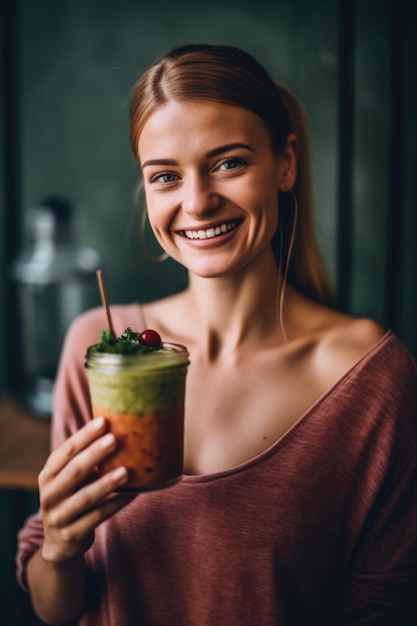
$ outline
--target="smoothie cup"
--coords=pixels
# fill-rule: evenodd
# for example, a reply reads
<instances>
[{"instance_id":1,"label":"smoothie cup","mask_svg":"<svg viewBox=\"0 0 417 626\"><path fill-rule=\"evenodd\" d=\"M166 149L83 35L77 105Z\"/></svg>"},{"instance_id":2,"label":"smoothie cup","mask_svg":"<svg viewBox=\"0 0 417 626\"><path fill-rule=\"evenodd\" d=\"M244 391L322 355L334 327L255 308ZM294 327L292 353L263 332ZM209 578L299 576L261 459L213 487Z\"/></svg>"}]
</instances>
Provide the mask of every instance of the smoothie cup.
<instances>
[{"instance_id":1,"label":"smoothie cup","mask_svg":"<svg viewBox=\"0 0 417 626\"><path fill-rule=\"evenodd\" d=\"M87 351L85 366L89 383L93 417L105 416L109 424L109 429L116 437L118 449L99 466L100 472L105 473L123 465L128 469L129 480L119 491L143 491L159 489L172 486L182 479L183 471L184 410L185 383L189 357L187 349L181 345L164 342L159 349L145 354L126 355Z\"/></svg>"}]
</instances>

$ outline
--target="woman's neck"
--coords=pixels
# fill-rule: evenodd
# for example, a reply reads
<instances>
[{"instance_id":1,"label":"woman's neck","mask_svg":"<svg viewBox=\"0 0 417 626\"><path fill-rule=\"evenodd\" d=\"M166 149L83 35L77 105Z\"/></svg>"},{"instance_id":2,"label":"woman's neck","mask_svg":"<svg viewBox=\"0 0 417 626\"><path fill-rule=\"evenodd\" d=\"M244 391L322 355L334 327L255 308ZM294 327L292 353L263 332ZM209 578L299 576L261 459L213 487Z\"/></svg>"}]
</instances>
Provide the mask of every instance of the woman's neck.
<instances>
[{"instance_id":1,"label":"woman's neck","mask_svg":"<svg viewBox=\"0 0 417 626\"><path fill-rule=\"evenodd\" d=\"M279 308L281 285L279 269L268 253L257 258L250 266L231 276L215 278L204 278L194 275L190 276L188 295L192 311L198 321L199 344L204 358L213 361L220 357L230 356L231 359L238 358L250 350L283 340L282 330L279 321Z\"/></svg>"}]
</instances>

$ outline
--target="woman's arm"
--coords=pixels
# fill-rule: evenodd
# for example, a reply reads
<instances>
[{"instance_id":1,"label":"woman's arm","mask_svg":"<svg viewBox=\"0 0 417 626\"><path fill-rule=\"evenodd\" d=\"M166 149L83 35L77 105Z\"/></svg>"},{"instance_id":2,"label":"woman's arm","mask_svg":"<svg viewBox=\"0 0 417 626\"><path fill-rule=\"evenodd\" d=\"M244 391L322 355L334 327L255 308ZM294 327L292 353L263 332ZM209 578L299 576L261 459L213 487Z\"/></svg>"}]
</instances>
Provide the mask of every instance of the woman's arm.
<instances>
[{"instance_id":1,"label":"woman's arm","mask_svg":"<svg viewBox=\"0 0 417 626\"><path fill-rule=\"evenodd\" d=\"M35 611L47 624L68 624L78 617L83 608L85 588L85 577L84 554L92 545L96 527L131 501L132 496L117 495L113 491L127 480L127 471L123 466L99 478L95 468L116 446L114 435L106 433L107 425L104 419L98 418L90 422L51 454L39 477L40 503L44 529L44 542L27 563L26 579Z\"/></svg>"},{"instance_id":2,"label":"woman's arm","mask_svg":"<svg viewBox=\"0 0 417 626\"><path fill-rule=\"evenodd\" d=\"M21 585L30 591L34 608L45 621L54 624L68 623L82 610L85 580L84 565L84 553L93 540L95 527L131 501L132 497L109 495L116 486L123 484L126 478L123 474L117 478L112 474L92 482L96 478L95 463L110 453L111 447L106 450L103 446L103 439L108 426L96 419L92 421L88 384L84 364L87 347L97 341L104 322L102 307L82 314L72 323L66 335L54 388L54 400L51 441L53 451L39 477L41 505L41 515L33 516L19 534L19 548L17 556L18 578ZM113 320L120 331L129 326L141 329L144 323L138 305L112 307Z\"/></svg>"},{"instance_id":3,"label":"woman's arm","mask_svg":"<svg viewBox=\"0 0 417 626\"><path fill-rule=\"evenodd\" d=\"M44 560L42 554L42 547L31 558L27 565L27 575L33 607L39 617L48 624L58 625L65 624L70 624L80 615L84 600L85 585L84 556L79 557L61 566L57 566Z\"/></svg>"},{"instance_id":4,"label":"woman's arm","mask_svg":"<svg viewBox=\"0 0 417 626\"><path fill-rule=\"evenodd\" d=\"M350 572L345 582L341 602L341 612L337 623L346 626L372 625L377 626L390 626L396 624L403 626L411 626L417 623L417 525L417 452L403 466L400 475L394 479L371 512L360 544L357 548Z\"/></svg>"}]
</instances>

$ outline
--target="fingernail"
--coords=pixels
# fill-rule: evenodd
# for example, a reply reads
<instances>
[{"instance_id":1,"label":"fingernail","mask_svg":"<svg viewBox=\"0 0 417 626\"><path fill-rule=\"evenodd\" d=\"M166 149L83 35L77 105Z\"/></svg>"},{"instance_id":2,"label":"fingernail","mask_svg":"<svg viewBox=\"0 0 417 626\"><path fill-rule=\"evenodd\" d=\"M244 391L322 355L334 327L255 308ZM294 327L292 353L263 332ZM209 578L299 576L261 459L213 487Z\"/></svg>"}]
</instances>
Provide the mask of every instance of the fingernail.
<instances>
[{"instance_id":1,"label":"fingernail","mask_svg":"<svg viewBox=\"0 0 417 626\"><path fill-rule=\"evenodd\" d=\"M127 477L127 471L126 467L122 466L120 467L119 467L115 470L114 471L112 475L115 480L119 480Z\"/></svg>"},{"instance_id":2,"label":"fingernail","mask_svg":"<svg viewBox=\"0 0 417 626\"><path fill-rule=\"evenodd\" d=\"M116 442L115 436L111 433L107 433L101 440L100 443L103 448L110 448L114 446Z\"/></svg>"},{"instance_id":3,"label":"fingernail","mask_svg":"<svg viewBox=\"0 0 417 626\"><path fill-rule=\"evenodd\" d=\"M100 417L102 416L95 418L92 421L92 428L96 430L98 430L102 429L105 423L105 421L104 417Z\"/></svg>"}]
</instances>

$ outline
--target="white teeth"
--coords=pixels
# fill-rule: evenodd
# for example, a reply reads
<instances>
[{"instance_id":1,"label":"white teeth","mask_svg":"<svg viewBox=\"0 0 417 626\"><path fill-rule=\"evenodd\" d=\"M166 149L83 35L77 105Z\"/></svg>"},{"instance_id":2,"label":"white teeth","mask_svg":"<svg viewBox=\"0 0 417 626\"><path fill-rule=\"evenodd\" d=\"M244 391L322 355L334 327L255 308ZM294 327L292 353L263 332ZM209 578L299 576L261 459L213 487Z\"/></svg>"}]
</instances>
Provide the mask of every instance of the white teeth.
<instances>
[{"instance_id":1,"label":"white teeth","mask_svg":"<svg viewBox=\"0 0 417 626\"><path fill-rule=\"evenodd\" d=\"M212 238L230 231L236 227L236 223L230 222L232 223L223 224L215 228L211 228L204 230L193 231L189 230L184 231L185 236L189 239L198 239L203 240Z\"/></svg>"}]
</instances>

